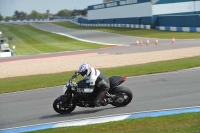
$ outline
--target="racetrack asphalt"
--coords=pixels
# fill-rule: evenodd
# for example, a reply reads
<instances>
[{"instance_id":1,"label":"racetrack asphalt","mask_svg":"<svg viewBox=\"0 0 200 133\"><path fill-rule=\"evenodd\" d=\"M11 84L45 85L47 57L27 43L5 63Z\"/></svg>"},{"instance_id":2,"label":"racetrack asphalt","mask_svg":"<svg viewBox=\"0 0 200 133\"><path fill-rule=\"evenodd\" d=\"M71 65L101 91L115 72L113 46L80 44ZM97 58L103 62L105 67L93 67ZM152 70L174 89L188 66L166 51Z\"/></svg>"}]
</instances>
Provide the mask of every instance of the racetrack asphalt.
<instances>
[{"instance_id":1,"label":"racetrack asphalt","mask_svg":"<svg viewBox=\"0 0 200 133\"><path fill-rule=\"evenodd\" d=\"M187 107L196 106L200 106L200 89L199 91L200 85L199 79L200 73L200 68L194 68L192 69L184 70L173 72L156 74L140 76L130 77L122 85L130 88L133 93L133 100L128 106L119 108L114 107L110 105L108 106L96 108L83 108L77 107L71 114L65 115L60 115L56 113L53 109L52 105L55 98L62 94L62 86L43 89L40 89L15 93L0 94L0 129L15 127L37 124L68 120L83 118L100 116L117 114L134 112L165 109Z\"/></svg>"},{"instance_id":2,"label":"racetrack asphalt","mask_svg":"<svg viewBox=\"0 0 200 133\"><path fill-rule=\"evenodd\" d=\"M55 32L65 34L79 38L96 42L108 43L112 44L123 45L134 45L136 42L136 40L143 40L143 43L146 43L147 38L148 38L149 39L150 43L155 44L156 39L154 38L149 38L147 37L145 38L130 36L117 34L105 32L94 30L80 30L68 28L53 24L49 23L38 24L34 23L33 22L32 26L41 30L43 30L49 32ZM199 42L200 36L199 39L181 39L177 40L177 42L182 43L186 43L186 44L191 42L195 44L198 43L199 45ZM160 44L171 44L172 40L168 39L159 39ZM173 35L172 36L173 38Z\"/></svg>"}]
</instances>

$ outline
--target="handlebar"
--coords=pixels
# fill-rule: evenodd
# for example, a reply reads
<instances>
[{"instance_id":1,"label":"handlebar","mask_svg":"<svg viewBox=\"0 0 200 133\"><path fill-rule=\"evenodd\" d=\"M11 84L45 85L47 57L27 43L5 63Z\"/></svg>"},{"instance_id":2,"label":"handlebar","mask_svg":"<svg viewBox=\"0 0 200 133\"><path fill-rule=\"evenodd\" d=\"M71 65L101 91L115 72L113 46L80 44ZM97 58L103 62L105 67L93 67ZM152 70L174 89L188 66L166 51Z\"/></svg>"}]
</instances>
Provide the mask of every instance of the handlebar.
<instances>
[{"instance_id":1,"label":"handlebar","mask_svg":"<svg viewBox=\"0 0 200 133\"><path fill-rule=\"evenodd\" d=\"M71 79L71 80L75 80L79 74L78 70L77 72L75 72Z\"/></svg>"},{"instance_id":2,"label":"handlebar","mask_svg":"<svg viewBox=\"0 0 200 133\"><path fill-rule=\"evenodd\" d=\"M77 72L73 73L75 74L70 78L72 79L69 79L68 83L65 85L69 84L68 85L72 87L73 85L74 87L73 80L75 80L79 74L78 70Z\"/></svg>"}]
</instances>

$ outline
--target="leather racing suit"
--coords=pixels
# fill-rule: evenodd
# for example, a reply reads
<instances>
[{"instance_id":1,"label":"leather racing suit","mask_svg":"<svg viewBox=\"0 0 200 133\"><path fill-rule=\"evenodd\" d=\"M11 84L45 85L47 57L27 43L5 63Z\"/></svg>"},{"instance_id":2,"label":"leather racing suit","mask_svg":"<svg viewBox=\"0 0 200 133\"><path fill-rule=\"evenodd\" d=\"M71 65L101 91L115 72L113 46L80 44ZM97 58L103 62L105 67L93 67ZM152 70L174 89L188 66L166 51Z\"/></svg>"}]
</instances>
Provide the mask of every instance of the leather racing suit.
<instances>
[{"instance_id":1,"label":"leather racing suit","mask_svg":"<svg viewBox=\"0 0 200 133\"><path fill-rule=\"evenodd\" d=\"M92 67L90 67L91 71L90 69L91 72L88 77L89 77L89 86L90 84L89 88L85 88L84 91L84 93L90 93L94 91L94 89L100 89L96 91L98 91L98 93L95 100L94 101L94 105L98 107L99 106L103 105L103 101L102 100L105 96L106 92L108 92L110 87L110 84L108 78L106 78L104 74L99 71L99 70Z\"/></svg>"}]
</instances>

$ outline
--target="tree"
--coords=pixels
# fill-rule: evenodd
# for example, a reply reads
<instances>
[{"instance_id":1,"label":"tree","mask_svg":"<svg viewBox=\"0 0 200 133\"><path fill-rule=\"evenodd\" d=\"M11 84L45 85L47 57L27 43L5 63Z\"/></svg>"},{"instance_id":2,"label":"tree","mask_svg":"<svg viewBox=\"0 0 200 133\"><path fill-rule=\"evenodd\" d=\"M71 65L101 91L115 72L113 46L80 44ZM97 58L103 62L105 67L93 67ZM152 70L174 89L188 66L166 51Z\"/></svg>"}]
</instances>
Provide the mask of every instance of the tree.
<instances>
[{"instance_id":1,"label":"tree","mask_svg":"<svg viewBox=\"0 0 200 133\"><path fill-rule=\"evenodd\" d=\"M13 18L15 19L19 19L20 18L20 14L19 11L16 10L14 13Z\"/></svg>"},{"instance_id":2,"label":"tree","mask_svg":"<svg viewBox=\"0 0 200 133\"><path fill-rule=\"evenodd\" d=\"M4 19L2 15L0 13L0 21Z\"/></svg>"},{"instance_id":3,"label":"tree","mask_svg":"<svg viewBox=\"0 0 200 133\"><path fill-rule=\"evenodd\" d=\"M31 19L35 18L39 19L44 18L44 17L45 16L40 13L34 10L33 9L31 13L26 16L29 18L33 18Z\"/></svg>"},{"instance_id":4,"label":"tree","mask_svg":"<svg viewBox=\"0 0 200 133\"><path fill-rule=\"evenodd\" d=\"M71 16L72 11L65 9L63 10L57 11L59 12L55 15L58 16Z\"/></svg>"},{"instance_id":5,"label":"tree","mask_svg":"<svg viewBox=\"0 0 200 133\"><path fill-rule=\"evenodd\" d=\"M87 9L83 9L85 10L82 10L81 14L83 15L87 15Z\"/></svg>"},{"instance_id":6,"label":"tree","mask_svg":"<svg viewBox=\"0 0 200 133\"><path fill-rule=\"evenodd\" d=\"M27 15L26 13L22 11L20 12L16 10L14 13L13 18L14 19L24 19L28 16Z\"/></svg>"},{"instance_id":7,"label":"tree","mask_svg":"<svg viewBox=\"0 0 200 133\"><path fill-rule=\"evenodd\" d=\"M23 12L22 10L20 13L20 19L25 19L27 17L27 13Z\"/></svg>"},{"instance_id":8,"label":"tree","mask_svg":"<svg viewBox=\"0 0 200 133\"><path fill-rule=\"evenodd\" d=\"M87 15L87 9L80 10L76 10L76 9L72 11L70 10L65 9L63 10L57 11L59 12L55 15L58 16L72 16L83 15Z\"/></svg>"},{"instance_id":9,"label":"tree","mask_svg":"<svg viewBox=\"0 0 200 133\"><path fill-rule=\"evenodd\" d=\"M12 20L14 18L10 16L6 16L5 19L6 20Z\"/></svg>"},{"instance_id":10,"label":"tree","mask_svg":"<svg viewBox=\"0 0 200 133\"><path fill-rule=\"evenodd\" d=\"M79 15L78 12L78 10L74 9L72 12L71 16L75 16Z\"/></svg>"},{"instance_id":11,"label":"tree","mask_svg":"<svg viewBox=\"0 0 200 133\"><path fill-rule=\"evenodd\" d=\"M87 15L87 9L81 10L75 10L77 9L73 10L71 16L83 15Z\"/></svg>"}]
</instances>

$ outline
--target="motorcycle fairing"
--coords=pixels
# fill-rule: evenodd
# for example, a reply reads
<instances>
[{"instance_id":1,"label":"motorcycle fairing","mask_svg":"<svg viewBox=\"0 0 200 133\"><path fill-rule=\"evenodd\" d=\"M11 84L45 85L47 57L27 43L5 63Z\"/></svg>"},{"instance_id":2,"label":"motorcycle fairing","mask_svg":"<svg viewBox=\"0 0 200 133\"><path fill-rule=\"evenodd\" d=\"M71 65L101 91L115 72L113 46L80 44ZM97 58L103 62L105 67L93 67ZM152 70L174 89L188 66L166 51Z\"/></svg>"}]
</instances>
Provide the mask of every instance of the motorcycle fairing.
<instances>
[{"instance_id":1,"label":"motorcycle fairing","mask_svg":"<svg viewBox=\"0 0 200 133\"><path fill-rule=\"evenodd\" d=\"M114 89L126 80L126 77L116 76L111 77L109 78L110 84L110 91L114 90Z\"/></svg>"},{"instance_id":2,"label":"motorcycle fairing","mask_svg":"<svg viewBox=\"0 0 200 133\"><path fill-rule=\"evenodd\" d=\"M78 80L77 84L79 88L88 88L89 86L89 84L88 79L83 79L79 81Z\"/></svg>"}]
</instances>

